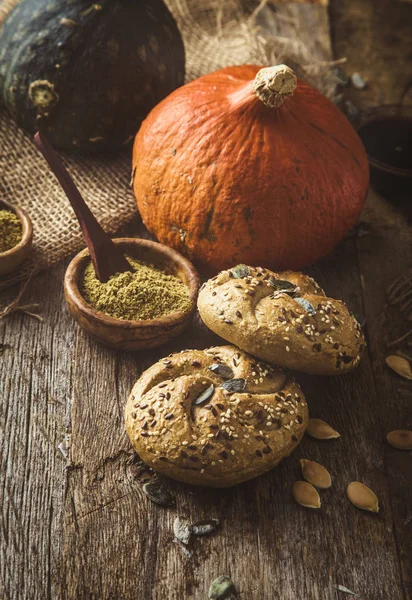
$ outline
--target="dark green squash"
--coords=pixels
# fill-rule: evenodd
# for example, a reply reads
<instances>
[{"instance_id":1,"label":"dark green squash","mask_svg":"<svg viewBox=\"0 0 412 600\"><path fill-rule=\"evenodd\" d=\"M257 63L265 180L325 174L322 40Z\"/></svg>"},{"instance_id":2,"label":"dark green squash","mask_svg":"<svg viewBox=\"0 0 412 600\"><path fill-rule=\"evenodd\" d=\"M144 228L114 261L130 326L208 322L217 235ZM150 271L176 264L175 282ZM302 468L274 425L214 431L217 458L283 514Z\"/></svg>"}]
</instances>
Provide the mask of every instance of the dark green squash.
<instances>
[{"instance_id":1,"label":"dark green squash","mask_svg":"<svg viewBox=\"0 0 412 600\"><path fill-rule=\"evenodd\" d=\"M0 99L22 128L32 133L41 130L56 147L96 151L111 150L128 143L151 108L183 82L185 61L183 43L175 21L162 0L100 0L94 4L85 0L21 0L7 17L0 31Z\"/></svg>"}]
</instances>

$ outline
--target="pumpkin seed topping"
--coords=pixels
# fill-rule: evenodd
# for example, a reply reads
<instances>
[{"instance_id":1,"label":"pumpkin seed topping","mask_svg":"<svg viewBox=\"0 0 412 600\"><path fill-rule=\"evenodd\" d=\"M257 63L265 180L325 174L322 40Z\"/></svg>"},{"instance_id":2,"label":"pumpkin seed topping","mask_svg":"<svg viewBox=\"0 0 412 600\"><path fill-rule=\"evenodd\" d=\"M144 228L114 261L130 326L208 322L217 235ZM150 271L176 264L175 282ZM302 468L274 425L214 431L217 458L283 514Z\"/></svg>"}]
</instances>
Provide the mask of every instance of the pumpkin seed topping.
<instances>
[{"instance_id":1,"label":"pumpkin seed topping","mask_svg":"<svg viewBox=\"0 0 412 600\"><path fill-rule=\"evenodd\" d=\"M209 367L209 370L216 374L224 379L232 379L233 377L233 373L232 369L228 366L224 364L220 363L215 363Z\"/></svg>"},{"instance_id":2,"label":"pumpkin seed topping","mask_svg":"<svg viewBox=\"0 0 412 600\"><path fill-rule=\"evenodd\" d=\"M175 504L174 498L168 491L160 482L161 481L154 480L143 485L143 492L148 496L150 500L157 504L164 506L171 506Z\"/></svg>"},{"instance_id":3,"label":"pumpkin seed topping","mask_svg":"<svg viewBox=\"0 0 412 600\"><path fill-rule=\"evenodd\" d=\"M241 392L244 391L247 385L247 380L243 378L235 378L224 382L221 386L223 388L227 391L231 393Z\"/></svg>"},{"instance_id":4,"label":"pumpkin seed topping","mask_svg":"<svg viewBox=\"0 0 412 600\"><path fill-rule=\"evenodd\" d=\"M173 527L175 538L181 542L186 545L189 543L191 537L192 531L192 526L188 520L182 517L176 517Z\"/></svg>"},{"instance_id":5,"label":"pumpkin seed topping","mask_svg":"<svg viewBox=\"0 0 412 600\"><path fill-rule=\"evenodd\" d=\"M406 359L400 356L396 355L391 355L386 358L386 364L394 371L399 375L409 380L412 380L412 370L410 362Z\"/></svg>"},{"instance_id":6,"label":"pumpkin seed topping","mask_svg":"<svg viewBox=\"0 0 412 600\"><path fill-rule=\"evenodd\" d=\"M369 487L362 483L358 482L351 482L347 488L347 495L350 501L354 506L363 510L374 512L379 512L379 504L378 499L376 495Z\"/></svg>"},{"instance_id":7,"label":"pumpkin seed topping","mask_svg":"<svg viewBox=\"0 0 412 600\"><path fill-rule=\"evenodd\" d=\"M208 388L201 393L200 394L194 401L193 404L196 405L200 405L204 403L210 399L214 392L215 388L215 387L212 383Z\"/></svg>"},{"instance_id":8,"label":"pumpkin seed topping","mask_svg":"<svg viewBox=\"0 0 412 600\"><path fill-rule=\"evenodd\" d=\"M232 581L229 576L224 575L217 578L211 583L209 590L208 596L209 600L225 600L230 594L234 592L234 586Z\"/></svg>"},{"instance_id":9,"label":"pumpkin seed topping","mask_svg":"<svg viewBox=\"0 0 412 600\"><path fill-rule=\"evenodd\" d=\"M321 507L320 497L317 491L313 485L305 481L296 481L293 485L292 493L294 498L296 502L302 506L309 508L317 509Z\"/></svg>"},{"instance_id":10,"label":"pumpkin seed topping","mask_svg":"<svg viewBox=\"0 0 412 600\"><path fill-rule=\"evenodd\" d=\"M393 430L386 435L386 438L389 444L394 447L401 450L412 450L412 430Z\"/></svg>"},{"instance_id":11,"label":"pumpkin seed topping","mask_svg":"<svg viewBox=\"0 0 412 600\"><path fill-rule=\"evenodd\" d=\"M324 440L338 438L340 437L340 434L335 430L327 423L321 419L313 418L309 418L306 433L310 436L316 439Z\"/></svg>"},{"instance_id":12,"label":"pumpkin seed topping","mask_svg":"<svg viewBox=\"0 0 412 600\"><path fill-rule=\"evenodd\" d=\"M274 278L275 277L271 276L268 279L268 283L275 289L280 292L283 292L289 294L293 294L297 291L297 287L295 285L288 281Z\"/></svg>"},{"instance_id":13,"label":"pumpkin seed topping","mask_svg":"<svg viewBox=\"0 0 412 600\"><path fill-rule=\"evenodd\" d=\"M329 472L320 464L316 462L305 459L301 459L300 462L301 466L302 474L305 480L313 485L318 488L322 489L326 489L332 486L332 482L331 477Z\"/></svg>"},{"instance_id":14,"label":"pumpkin seed topping","mask_svg":"<svg viewBox=\"0 0 412 600\"><path fill-rule=\"evenodd\" d=\"M298 298L294 298L294 301L298 303L307 312L311 315L315 315L316 311L313 305L307 300L303 298L299 297Z\"/></svg>"},{"instance_id":15,"label":"pumpkin seed topping","mask_svg":"<svg viewBox=\"0 0 412 600\"><path fill-rule=\"evenodd\" d=\"M215 531L218 526L220 522L219 519L206 519L208 520L203 520L196 522L192 524L192 534L198 536L207 535Z\"/></svg>"},{"instance_id":16,"label":"pumpkin seed topping","mask_svg":"<svg viewBox=\"0 0 412 600\"><path fill-rule=\"evenodd\" d=\"M237 265L231 269L231 272L235 278L243 278L247 277L251 275L250 269L247 265L243 264L239 264Z\"/></svg>"}]
</instances>

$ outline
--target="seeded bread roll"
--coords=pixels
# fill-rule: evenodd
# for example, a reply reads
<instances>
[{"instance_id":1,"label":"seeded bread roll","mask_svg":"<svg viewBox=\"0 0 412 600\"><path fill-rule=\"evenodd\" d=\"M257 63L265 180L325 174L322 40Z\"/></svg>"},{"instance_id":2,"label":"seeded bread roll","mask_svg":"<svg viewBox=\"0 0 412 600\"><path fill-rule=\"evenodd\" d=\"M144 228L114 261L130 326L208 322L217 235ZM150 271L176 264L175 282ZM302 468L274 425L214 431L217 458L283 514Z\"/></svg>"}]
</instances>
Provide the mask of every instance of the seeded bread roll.
<instances>
[{"instance_id":1,"label":"seeded bread roll","mask_svg":"<svg viewBox=\"0 0 412 600\"><path fill-rule=\"evenodd\" d=\"M272 363L296 370L313 374L333 375L345 373L357 366L365 347L365 341L359 324L342 301L327 297L324 292L313 279L303 274L290 271L275 273L264 268L239 265L233 269L224 271L204 284L199 292L198 307L200 315L206 325L221 337L257 357Z\"/></svg>"},{"instance_id":2,"label":"seeded bread roll","mask_svg":"<svg viewBox=\"0 0 412 600\"><path fill-rule=\"evenodd\" d=\"M229 487L262 474L275 466L297 446L303 435L308 422L308 409L300 387L284 370L261 362L232 346L224 346L201 350L188 350L169 356L150 367L135 384L126 406L125 415L127 432L136 451L144 462L168 477L192 484L215 487Z\"/></svg>"}]
</instances>

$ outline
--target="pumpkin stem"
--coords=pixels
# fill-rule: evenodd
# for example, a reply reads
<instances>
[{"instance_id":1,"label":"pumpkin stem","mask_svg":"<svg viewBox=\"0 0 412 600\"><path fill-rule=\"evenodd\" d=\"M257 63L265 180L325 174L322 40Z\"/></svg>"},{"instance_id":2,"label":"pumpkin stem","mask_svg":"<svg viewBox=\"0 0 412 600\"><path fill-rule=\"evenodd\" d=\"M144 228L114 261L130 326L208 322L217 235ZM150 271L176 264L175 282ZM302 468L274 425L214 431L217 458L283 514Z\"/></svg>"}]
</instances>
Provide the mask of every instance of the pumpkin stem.
<instances>
[{"instance_id":1,"label":"pumpkin stem","mask_svg":"<svg viewBox=\"0 0 412 600\"><path fill-rule=\"evenodd\" d=\"M257 74L253 82L253 90L256 96L268 107L272 108L281 106L287 96L293 95L297 85L297 78L293 70L287 66L283 64L275 66L260 69Z\"/></svg>"}]
</instances>

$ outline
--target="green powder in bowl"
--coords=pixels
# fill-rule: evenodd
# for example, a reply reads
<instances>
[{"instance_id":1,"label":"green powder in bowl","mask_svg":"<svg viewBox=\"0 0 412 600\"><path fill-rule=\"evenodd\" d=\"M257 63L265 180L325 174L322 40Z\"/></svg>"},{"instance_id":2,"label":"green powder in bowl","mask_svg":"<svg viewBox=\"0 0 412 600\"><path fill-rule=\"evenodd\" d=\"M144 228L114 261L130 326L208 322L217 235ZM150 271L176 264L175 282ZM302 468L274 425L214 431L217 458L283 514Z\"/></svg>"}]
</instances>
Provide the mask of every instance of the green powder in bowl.
<instances>
[{"instance_id":1,"label":"green powder in bowl","mask_svg":"<svg viewBox=\"0 0 412 600\"><path fill-rule=\"evenodd\" d=\"M79 286L80 291L87 302L98 311L113 317L126 320L149 320L165 316L176 311L183 312L191 308L191 304L188 287L176 276L170 275L150 264L145 263L128 256L128 260L134 271L115 274L105 283L101 283L96 277L92 262L87 265Z\"/></svg>"},{"instance_id":2,"label":"green powder in bowl","mask_svg":"<svg viewBox=\"0 0 412 600\"><path fill-rule=\"evenodd\" d=\"M0 212L0 253L6 252L16 246L22 240L22 225L16 214L9 210L1 209Z\"/></svg>"}]
</instances>

